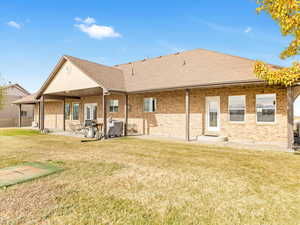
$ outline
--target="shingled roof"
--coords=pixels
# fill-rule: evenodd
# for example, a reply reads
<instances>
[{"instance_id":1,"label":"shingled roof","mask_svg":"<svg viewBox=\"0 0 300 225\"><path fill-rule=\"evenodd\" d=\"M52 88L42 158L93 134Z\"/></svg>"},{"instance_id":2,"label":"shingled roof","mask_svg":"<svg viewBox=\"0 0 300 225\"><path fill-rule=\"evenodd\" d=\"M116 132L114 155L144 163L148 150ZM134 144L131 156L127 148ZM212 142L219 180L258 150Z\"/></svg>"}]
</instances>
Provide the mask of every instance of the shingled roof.
<instances>
[{"instance_id":1,"label":"shingled roof","mask_svg":"<svg viewBox=\"0 0 300 225\"><path fill-rule=\"evenodd\" d=\"M37 98L39 98L56 73L67 59L76 66L83 72L103 88L107 91L137 92L173 89L195 87L220 85L231 84L258 83L264 82L254 76L253 71L254 60L203 49L196 49L194 50L186 51L169 55L112 66L107 66L70 56L67 55L63 56L47 80L37 94ZM269 65L274 68L280 68L277 66Z\"/></svg>"},{"instance_id":2,"label":"shingled roof","mask_svg":"<svg viewBox=\"0 0 300 225\"><path fill-rule=\"evenodd\" d=\"M109 90L120 91L125 91L125 86L124 77L122 72L120 69L113 67L107 66L93 62L81 59L71 56L65 55L64 57L68 59L83 72L91 78L97 83L101 86L104 87Z\"/></svg>"},{"instance_id":3,"label":"shingled roof","mask_svg":"<svg viewBox=\"0 0 300 225\"><path fill-rule=\"evenodd\" d=\"M161 89L167 89L185 87L207 86L219 84L237 83L262 82L262 80L257 79L253 73L253 66L256 61L240 57L202 49L192 50L165 56L117 65L114 67L121 69L124 75L126 91L130 92L134 92Z\"/></svg>"},{"instance_id":4,"label":"shingled roof","mask_svg":"<svg viewBox=\"0 0 300 225\"><path fill-rule=\"evenodd\" d=\"M24 97L13 102L13 104L26 104L37 103L39 100L36 99L37 94L36 93L34 94L28 95Z\"/></svg>"},{"instance_id":5,"label":"shingled roof","mask_svg":"<svg viewBox=\"0 0 300 225\"><path fill-rule=\"evenodd\" d=\"M13 87L17 89L18 89L25 94L30 95L30 94L27 90L17 83L13 84L11 84L3 86L0 87L0 89L5 89Z\"/></svg>"}]
</instances>

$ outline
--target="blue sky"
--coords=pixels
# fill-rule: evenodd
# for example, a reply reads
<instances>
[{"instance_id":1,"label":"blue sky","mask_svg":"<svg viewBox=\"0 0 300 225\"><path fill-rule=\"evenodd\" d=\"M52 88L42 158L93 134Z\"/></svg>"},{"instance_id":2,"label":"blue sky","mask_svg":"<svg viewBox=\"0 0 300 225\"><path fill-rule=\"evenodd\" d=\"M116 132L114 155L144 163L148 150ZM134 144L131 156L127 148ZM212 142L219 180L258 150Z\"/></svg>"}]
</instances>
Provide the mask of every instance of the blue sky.
<instances>
[{"instance_id":1,"label":"blue sky","mask_svg":"<svg viewBox=\"0 0 300 225\"><path fill-rule=\"evenodd\" d=\"M31 0L0 1L0 64L0 73L5 80L19 83L31 92L36 91L48 76L62 54L67 54L105 64L112 65L142 59L146 57L153 57L179 51L197 48L203 48L260 60L285 66L289 64L291 60L281 61L278 56L280 52L288 43L289 39L281 36L278 26L266 15L257 15L255 11L256 5L254 0L221 0L213 2L209 0L181 1L172 0L156 1L113 1L87 0L83 1Z\"/></svg>"}]
</instances>

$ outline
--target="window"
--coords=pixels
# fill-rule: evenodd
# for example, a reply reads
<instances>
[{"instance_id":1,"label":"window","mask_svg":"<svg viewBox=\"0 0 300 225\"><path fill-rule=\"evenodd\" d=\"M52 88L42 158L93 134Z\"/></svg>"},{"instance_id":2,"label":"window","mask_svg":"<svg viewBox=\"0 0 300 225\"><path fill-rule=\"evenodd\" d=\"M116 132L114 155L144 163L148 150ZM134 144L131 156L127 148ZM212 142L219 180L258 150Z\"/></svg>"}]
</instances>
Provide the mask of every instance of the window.
<instances>
[{"instance_id":1,"label":"window","mask_svg":"<svg viewBox=\"0 0 300 225\"><path fill-rule=\"evenodd\" d=\"M73 103L72 118L74 120L79 120L79 103Z\"/></svg>"},{"instance_id":2,"label":"window","mask_svg":"<svg viewBox=\"0 0 300 225\"><path fill-rule=\"evenodd\" d=\"M245 120L245 96L243 95L239 96L229 96L229 117L229 121L234 122L244 122Z\"/></svg>"},{"instance_id":3,"label":"window","mask_svg":"<svg viewBox=\"0 0 300 225\"><path fill-rule=\"evenodd\" d=\"M110 100L109 103L109 112L118 112L119 110L119 100Z\"/></svg>"},{"instance_id":4,"label":"window","mask_svg":"<svg viewBox=\"0 0 300 225\"><path fill-rule=\"evenodd\" d=\"M66 120L70 120L70 116L71 112L69 111L71 110L70 105L71 104L67 103L65 105L65 118Z\"/></svg>"},{"instance_id":5,"label":"window","mask_svg":"<svg viewBox=\"0 0 300 225\"><path fill-rule=\"evenodd\" d=\"M144 112L155 112L156 110L156 98L144 98Z\"/></svg>"},{"instance_id":6,"label":"window","mask_svg":"<svg viewBox=\"0 0 300 225\"><path fill-rule=\"evenodd\" d=\"M96 120L97 118L97 104L95 103L88 103L90 104L85 104L84 107L84 116L85 120Z\"/></svg>"},{"instance_id":7,"label":"window","mask_svg":"<svg viewBox=\"0 0 300 225\"><path fill-rule=\"evenodd\" d=\"M23 117L27 117L27 111L21 111L21 116Z\"/></svg>"},{"instance_id":8,"label":"window","mask_svg":"<svg viewBox=\"0 0 300 225\"><path fill-rule=\"evenodd\" d=\"M257 122L268 123L276 122L275 121L276 102L276 94L259 94L257 95L256 96L256 106Z\"/></svg>"}]
</instances>

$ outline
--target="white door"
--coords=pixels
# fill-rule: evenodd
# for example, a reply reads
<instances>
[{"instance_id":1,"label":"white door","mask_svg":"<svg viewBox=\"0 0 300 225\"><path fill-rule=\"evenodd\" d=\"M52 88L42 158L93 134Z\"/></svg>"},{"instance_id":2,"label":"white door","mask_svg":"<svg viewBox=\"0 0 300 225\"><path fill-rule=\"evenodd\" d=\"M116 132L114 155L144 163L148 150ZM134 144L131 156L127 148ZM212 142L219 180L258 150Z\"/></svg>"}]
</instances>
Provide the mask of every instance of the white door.
<instances>
[{"instance_id":1,"label":"white door","mask_svg":"<svg viewBox=\"0 0 300 225\"><path fill-rule=\"evenodd\" d=\"M90 103L88 104L84 104L84 119L87 120L96 120L97 118L97 103Z\"/></svg>"},{"instance_id":2,"label":"white door","mask_svg":"<svg viewBox=\"0 0 300 225\"><path fill-rule=\"evenodd\" d=\"M212 97L206 97L206 127L208 131L219 131L220 129L220 98L219 96L216 96Z\"/></svg>"}]
</instances>

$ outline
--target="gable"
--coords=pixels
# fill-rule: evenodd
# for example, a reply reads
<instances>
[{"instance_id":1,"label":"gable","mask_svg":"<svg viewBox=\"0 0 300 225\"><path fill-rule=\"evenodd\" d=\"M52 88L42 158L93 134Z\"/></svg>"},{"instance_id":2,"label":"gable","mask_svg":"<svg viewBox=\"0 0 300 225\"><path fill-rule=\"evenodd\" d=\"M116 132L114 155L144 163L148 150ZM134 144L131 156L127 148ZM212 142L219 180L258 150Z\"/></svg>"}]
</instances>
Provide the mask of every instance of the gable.
<instances>
[{"instance_id":1,"label":"gable","mask_svg":"<svg viewBox=\"0 0 300 225\"><path fill-rule=\"evenodd\" d=\"M14 86L13 84L11 87L10 85L7 89L6 87L5 94L8 96L14 96L23 97L29 95L23 91L22 91Z\"/></svg>"},{"instance_id":2,"label":"gable","mask_svg":"<svg viewBox=\"0 0 300 225\"><path fill-rule=\"evenodd\" d=\"M43 93L46 94L56 93L59 92L75 90L99 87L99 85L79 69L70 62L66 61L57 72Z\"/></svg>"}]
</instances>

